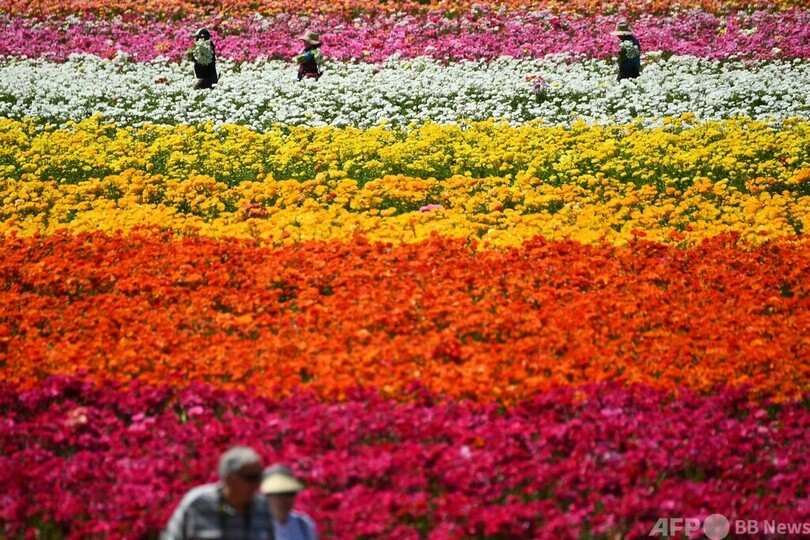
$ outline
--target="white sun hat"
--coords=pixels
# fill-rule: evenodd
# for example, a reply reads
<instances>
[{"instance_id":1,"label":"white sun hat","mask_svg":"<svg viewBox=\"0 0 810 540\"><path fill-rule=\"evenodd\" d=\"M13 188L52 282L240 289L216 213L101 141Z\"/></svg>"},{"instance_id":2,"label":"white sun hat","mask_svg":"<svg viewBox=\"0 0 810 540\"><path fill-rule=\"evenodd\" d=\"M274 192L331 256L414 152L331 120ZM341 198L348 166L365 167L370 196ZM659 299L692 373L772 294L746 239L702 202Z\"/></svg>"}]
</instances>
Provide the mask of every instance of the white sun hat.
<instances>
[{"instance_id":1,"label":"white sun hat","mask_svg":"<svg viewBox=\"0 0 810 540\"><path fill-rule=\"evenodd\" d=\"M289 467L279 464L275 464L265 470L263 475L263 479L260 486L260 492L266 494L298 493L304 489L304 484L295 477Z\"/></svg>"}]
</instances>

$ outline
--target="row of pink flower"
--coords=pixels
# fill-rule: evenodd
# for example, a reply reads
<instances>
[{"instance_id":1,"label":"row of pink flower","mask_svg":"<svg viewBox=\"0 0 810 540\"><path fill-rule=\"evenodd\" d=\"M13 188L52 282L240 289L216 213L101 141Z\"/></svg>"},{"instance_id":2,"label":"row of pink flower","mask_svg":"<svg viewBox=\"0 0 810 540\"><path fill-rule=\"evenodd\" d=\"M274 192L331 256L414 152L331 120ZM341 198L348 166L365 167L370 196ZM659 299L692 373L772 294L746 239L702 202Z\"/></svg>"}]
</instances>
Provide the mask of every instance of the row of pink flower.
<instances>
[{"instance_id":1,"label":"row of pink flower","mask_svg":"<svg viewBox=\"0 0 810 540\"><path fill-rule=\"evenodd\" d=\"M405 12L409 13L442 10L453 12L468 10L481 11L495 9L499 10L524 9L591 14L596 13L622 13L635 14L702 9L714 13L727 13L731 11L751 11L759 9L781 10L806 5L806 0L648 0L644 2L628 2L624 0L342 0L338 2L324 2L320 0L230 0L222 5L208 0L119 0L115 2L99 0L0 0L0 13L39 17L80 13L92 13L110 16L140 12L148 12L156 18L175 18L184 14L206 14L218 8L235 15L285 13L308 14L319 12L348 12L372 15Z\"/></svg>"},{"instance_id":2,"label":"row of pink flower","mask_svg":"<svg viewBox=\"0 0 810 540\"><path fill-rule=\"evenodd\" d=\"M82 538L97 535L119 538L154 537L185 490L198 483L215 480L215 462L222 449L237 443L254 445L268 462L283 461L294 466L310 486L300 497L300 507L316 518L325 538L457 538L467 535L519 538L578 538L587 533L611 538L645 536L659 517L704 517L719 511L732 519L810 522L810 413L807 400L776 405L752 401L743 391L722 389L709 398L684 392L677 398L642 387L627 388L605 385L551 391L513 408L442 401L421 390L420 398L408 404L382 400L372 392L358 392L342 403L322 402L307 394L277 401L193 384L176 395L165 389L142 386L126 389L110 383L93 384L79 379L53 378L26 392L7 384L0 385L0 476L5 480L0 496L0 521L7 536L37 538L36 528L51 528L54 537Z\"/></svg>"},{"instance_id":3,"label":"row of pink flower","mask_svg":"<svg viewBox=\"0 0 810 540\"><path fill-rule=\"evenodd\" d=\"M263 18L217 18L205 20L151 21L134 15L118 19L50 19L45 21L7 16L0 18L0 56L27 56L62 61L75 52L110 57L120 50L139 60L146 61L162 56L179 61L192 42L191 35L199 25L211 29L221 56L239 61L251 61L259 57L288 58L299 51L300 43L296 38L309 28L321 33L325 54L342 62L356 59L379 63L395 54L407 58L427 55L439 59L491 59L499 56L536 57L557 53L603 58L616 55L616 38L609 34L617 22L618 16L581 17L574 15L557 16L547 12L507 12L502 15L488 11L481 14L471 12L450 18L438 12L421 15L396 15L352 18L338 14L314 15L310 18L286 14ZM745 59L810 58L810 9L793 9L788 11L718 16L700 12L681 13L670 16L648 16L630 22L646 51L660 51L718 59L733 57Z\"/></svg>"}]
</instances>

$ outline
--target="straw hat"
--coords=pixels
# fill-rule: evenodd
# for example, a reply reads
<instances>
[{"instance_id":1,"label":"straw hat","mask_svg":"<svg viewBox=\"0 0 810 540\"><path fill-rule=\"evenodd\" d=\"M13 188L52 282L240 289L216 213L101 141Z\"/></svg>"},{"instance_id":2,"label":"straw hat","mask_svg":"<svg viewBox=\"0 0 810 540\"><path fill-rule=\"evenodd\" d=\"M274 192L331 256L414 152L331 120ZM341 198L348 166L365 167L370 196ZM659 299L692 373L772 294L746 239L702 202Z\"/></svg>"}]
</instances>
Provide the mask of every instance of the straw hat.
<instances>
[{"instance_id":1,"label":"straw hat","mask_svg":"<svg viewBox=\"0 0 810 540\"><path fill-rule=\"evenodd\" d=\"M289 467L280 464L276 464L268 468L264 471L263 479L260 486L260 492L266 494L276 494L297 493L303 490L305 486L302 482L296 479Z\"/></svg>"},{"instance_id":2,"label":"straw hat","mask_svg":"<svg viewBox=\"0 0 810 540\"><path fill-rule=\"evenodd\" d=\"M321 43L319 40L319 34L314 32L308 29L300 38L302 40L312 45L320 45Z\"/></svg>"},{"instance_id":3,"label":"straw hat","mask_svg":"<svg viewBox=\"0 0 810 540\"><path fill-rule=\"evenodd\" d=\"M610 33L617 36L633 35L629 29L629 25L628 25L627 21L621 21L616 24L616 29Z\"/></svg>"}]
</instances>

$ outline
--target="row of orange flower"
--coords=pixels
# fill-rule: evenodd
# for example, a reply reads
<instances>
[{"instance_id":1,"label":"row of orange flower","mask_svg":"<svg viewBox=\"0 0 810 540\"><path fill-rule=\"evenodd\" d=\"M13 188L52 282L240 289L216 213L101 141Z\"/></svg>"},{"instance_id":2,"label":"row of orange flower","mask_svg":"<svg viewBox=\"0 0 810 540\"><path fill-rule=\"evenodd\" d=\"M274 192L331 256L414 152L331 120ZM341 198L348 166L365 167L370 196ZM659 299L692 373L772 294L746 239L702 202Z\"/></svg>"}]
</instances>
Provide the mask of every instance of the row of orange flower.
<instances>
[{"instance_id":1,"label":"row of orange flower","mask_svg":"<svg viewBox=\"0 0 810 540\"><path fill-rule=\"evenodd\" d=\"M643 383L672 390L684 385L705 393L720 385L752 385L760 395L784 398L809 390L810 373L809 300L810 245L772 243L751 251L742 250L734 237L718 238L686 251L643 241L624 248L536 240L518 249L477 252L469 242L440 239L396 246L366 243L361 237L350 243L307 243L276 249L261 248L251 241L174 240L166 233L129 236L63 235L30 239L7 237L0 242L0 349L3 353L0 377L22 383L60 372L154 383L171 380L180 387L197 378L228 388L256 387L263 394L286 394L301 384L328 398L342 398L350 387L375 387L385 396L406 397L414 381L447 396L511 402L554 386L613 380Z\"/></svg>"}]
</instances>

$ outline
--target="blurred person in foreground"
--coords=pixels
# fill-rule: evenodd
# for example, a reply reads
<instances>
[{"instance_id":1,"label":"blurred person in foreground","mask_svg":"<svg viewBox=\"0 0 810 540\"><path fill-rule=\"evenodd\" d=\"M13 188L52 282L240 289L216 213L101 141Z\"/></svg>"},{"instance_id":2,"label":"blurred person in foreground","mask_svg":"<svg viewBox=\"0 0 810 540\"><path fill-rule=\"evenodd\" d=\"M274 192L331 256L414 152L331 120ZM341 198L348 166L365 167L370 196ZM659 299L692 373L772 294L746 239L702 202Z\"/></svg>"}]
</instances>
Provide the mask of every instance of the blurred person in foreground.
<instances>
[{"instance_id":1,"label":"blurred person in foreground","mask_svg":"<svg viewBox=\"0 0 810 540\"><path fill-rule=\"evenodd\" d=\"M238 540L269 540L273 537L267 500L256 491L262 479L262 466L260 457L251 447L237 446L228 450L220 457L218 470L220 482L195 487L185 495L175 510L161 536L160 540L196 540L209 539Z\"/></svg>"},{"instance_id":2,"label":"blurred person in foreground","mask_svg":"<svg viewBox=\"0 0 810 540\"><path fill-rule=\"evenodd\" d=\"M289 467L281 464L275 464L264 471L263 479L260 486L260 490L267 498L272 520L272 530L275 540L318 540L318 534L313 520L305 514L293 510L297 494L305 488L304 484L296 478Z\"/></svg>"}]
</instances>

